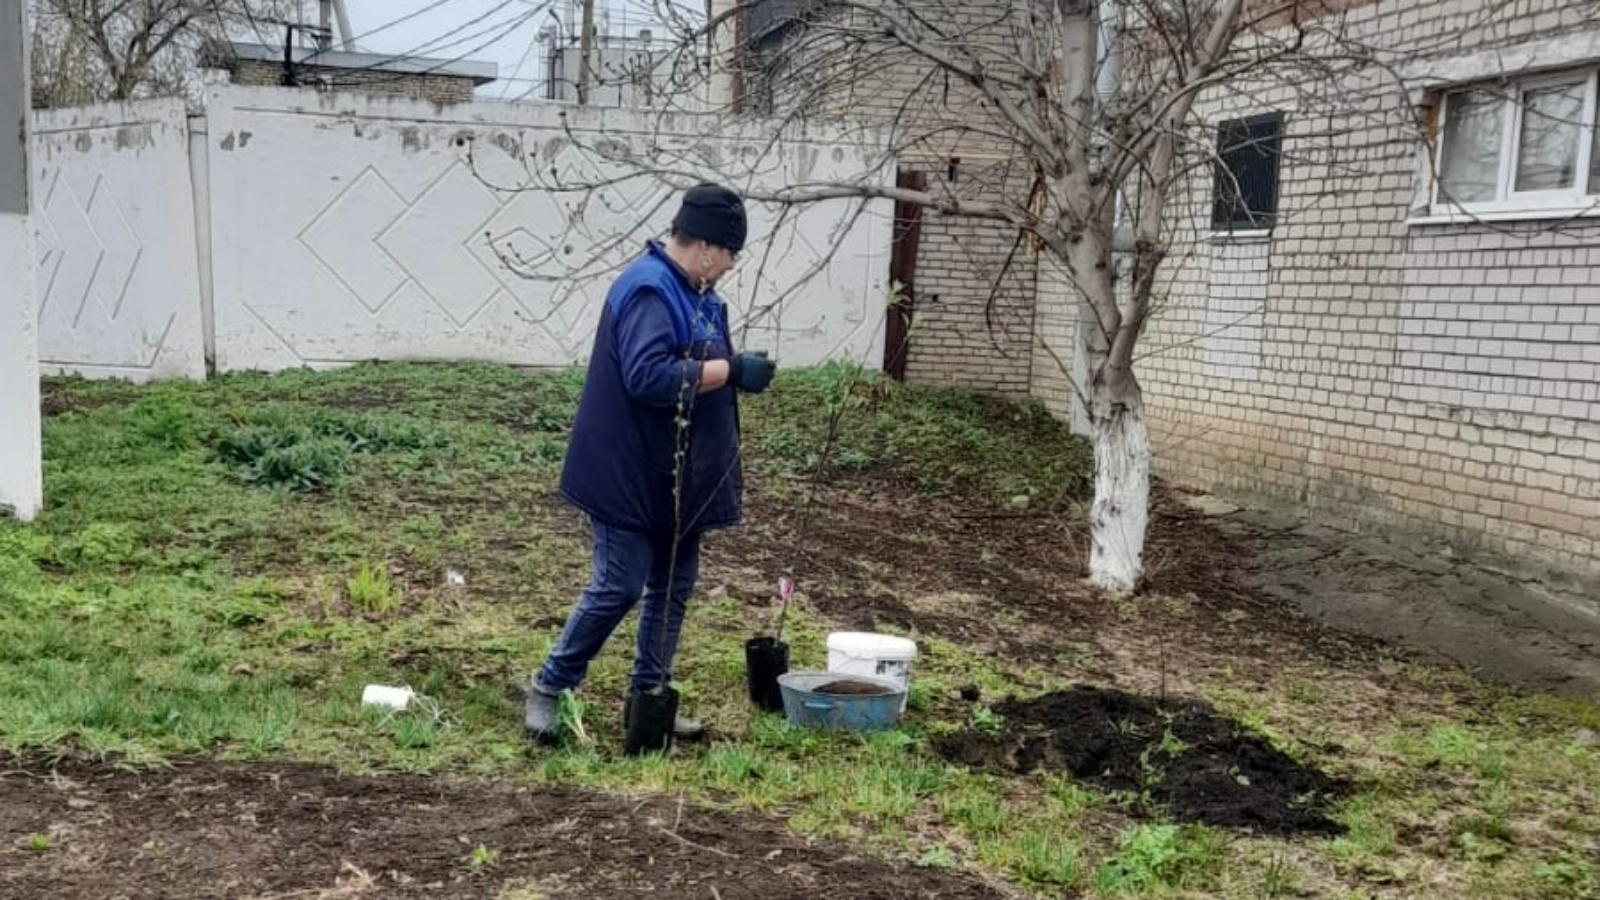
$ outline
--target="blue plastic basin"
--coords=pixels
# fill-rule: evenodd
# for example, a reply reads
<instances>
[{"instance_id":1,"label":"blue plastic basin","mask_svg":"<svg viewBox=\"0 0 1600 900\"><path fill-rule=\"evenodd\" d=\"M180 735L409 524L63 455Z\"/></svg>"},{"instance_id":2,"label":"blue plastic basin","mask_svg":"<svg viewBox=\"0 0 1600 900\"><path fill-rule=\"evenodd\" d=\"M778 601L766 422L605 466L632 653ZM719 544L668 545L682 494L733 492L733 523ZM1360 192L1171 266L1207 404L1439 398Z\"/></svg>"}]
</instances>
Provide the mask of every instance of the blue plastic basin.
<instances>
[{"instance_id":1,"label":"blue plastic basin","mask_svg":"<svg viewBox=\"0 0 1600 900\"><path fill-rule=\"evenodd\" d=\"M898 720L905 690L898 681L861 675L824 672L791 672L778 677L785 714L789 723L797 726L856 732L884 731L894 728ZM839 681L868 683L885 689L885 693L874 695L821 694L815 688Z\"/></svg>"}]
</instances>

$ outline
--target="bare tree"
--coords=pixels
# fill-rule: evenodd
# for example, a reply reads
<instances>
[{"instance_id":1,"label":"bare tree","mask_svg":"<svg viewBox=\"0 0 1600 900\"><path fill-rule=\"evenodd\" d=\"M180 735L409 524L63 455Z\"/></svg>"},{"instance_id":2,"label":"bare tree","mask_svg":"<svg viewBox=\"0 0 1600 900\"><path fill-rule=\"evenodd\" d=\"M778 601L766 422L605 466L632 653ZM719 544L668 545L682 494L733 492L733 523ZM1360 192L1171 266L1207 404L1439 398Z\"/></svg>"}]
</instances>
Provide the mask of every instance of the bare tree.
<instances>
[{"instance_id":1,"label":"bare tree","mask_svg":"<svg viewBox=\"0 0 1600 900\"><path fill-rule=\"evenodd\" d=\"M842 198L923 206L931 215L984 223L1016 239L1000 267L1032 254L1039 265L1040 308L1072 308L1080 347L1055 347L1032 334L1024 351L1049 356L1073 384L1091 431L1096 467L1090 531L1090 580L1113 593L1134 590L1142 579L1150 503L1152 449L1138 367L1153 354L1178 351L1196 338L1141 348L1149 324L1167 302L1169 277L1213 221L1213 205L1248 207L1249 186L1239 183L1224 157L1257 141L1250 130L1221 130L1212 121L1220 107L1259 111L1263 97L1295 116L1296 153L1329 177L1346 178L1369 161L1339 150L1342 128L1379 127L1399 153L1429 145L1433 122L1398 69L1411 57L1474 41L1512 41L1520 3L1494 0L1452 32L1387 50L1353 38L1345 0L762 0L723 11L676 31L684 60L702 59L720 31L738 25L744 32L734 72L743 89L732 103L715 91L681 90L682 108L746 114L722 116L743 136L764 132L775 161L790 138L825 120L831 128L890 132L883 158L855 178L826 180L797 173L780 190L761 190L741 174L761 167L760 159L729 166L689 143L661 139L589 141L570 133L570 146L586 148L608 176L589 185L549 178L528 187L548 191L610 189L630 171L679 187L708 176L740 181L749 200L787 208ZM973 158L984 160L985 180L935 178L925 190L896 186L897 167L971 172ZM663 0L662 18L670 23L673 5Z\"/></svg>"},{"instance_id":2,"label":"bare tree","mask_svg":"<svg viewBox=\"0 0 1600 900\"><path fill-rule=\"evenodd\" d=\"M747 3L680 34L686 54L735 21L788 34L737 66L745 89L744 106L766 114L779 144L783 134L818 119L864 121L864 127L890 126L894 135L883 168L918 160L941 162L975 150L997 164L988 182L917 191L899 187L879 169L850 182L794 183L780 191L746 191L753 201L788 205L842 198L885 199L922 206L939 215L1000 223L1060 268L1062 288L1075 294L1088 376L1075 388L1091 425L1096 467L1091 523L1090 579L1108 591L1129 592L1140 582L1151 492L1151 445L1136 366L1138 344L1160 299L1158 276L1175 243L1168 204L1198 169L1210 173L1216 150L1190 116L1201 92L1277 67L1310 69L1349 61L1337 38L1322 41L1325 57L1308 64L1306 24L1299 13L1315 0L1265 3L1242 0L992 0L975 4L946 0L825 0L821 2ZM656 149L631 162L687 181L695 168ZM1327 73L1299 71L1292 76L1302 82Z\"/></svg>"},{"instance_id":3,"label":"bare tree","mask_svg":"<svg viewBox=\"0 0 1600 900\"><path fill-rule=\"evenodd\" d=\"M194 80L199 49L206 40L246 34L258 40L273 40L283 32L277 25L292 6L289 0L33 0L35 105L61 106L108 100L125 100L145 96L183 94Z\"/></svg>"}]
</instances>

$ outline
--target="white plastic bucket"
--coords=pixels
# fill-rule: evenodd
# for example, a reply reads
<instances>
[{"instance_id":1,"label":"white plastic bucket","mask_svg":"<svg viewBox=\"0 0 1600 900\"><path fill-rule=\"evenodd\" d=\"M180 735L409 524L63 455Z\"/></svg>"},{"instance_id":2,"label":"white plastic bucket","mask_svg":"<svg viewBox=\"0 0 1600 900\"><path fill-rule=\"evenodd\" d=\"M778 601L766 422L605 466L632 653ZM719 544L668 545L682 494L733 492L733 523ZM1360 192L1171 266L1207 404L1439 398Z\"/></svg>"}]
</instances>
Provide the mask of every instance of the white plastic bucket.
<instances>
[{"instance_id":1,"label":"white plastic bucket","mask_svg":"<svg viewBox=\"0 0 1600 900\"><path fill-rule=\"evenodd\" d=\"M828 669L830 673L872 676L898 682L908 691L902 698L901 709L903 714L909 693L912 664L918 654L916 644L911 640L891 635L856 632L834 632L827 637Z\"/></svg>"}]
</instances>

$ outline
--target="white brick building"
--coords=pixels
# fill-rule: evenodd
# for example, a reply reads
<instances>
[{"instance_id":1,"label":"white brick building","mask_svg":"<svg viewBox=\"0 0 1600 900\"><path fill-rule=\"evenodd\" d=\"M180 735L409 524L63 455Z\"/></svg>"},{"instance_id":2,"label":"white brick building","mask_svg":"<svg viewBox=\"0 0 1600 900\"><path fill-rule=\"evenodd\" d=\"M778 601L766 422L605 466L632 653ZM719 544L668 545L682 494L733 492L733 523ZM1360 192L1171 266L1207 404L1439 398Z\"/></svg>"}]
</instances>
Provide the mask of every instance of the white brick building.
<instances>
[{"instance_id":1,"label":"white brick building","mask_svg":"<svg viewBox=\"0 0 1600 900\"><path fill-rule=\"evenodd\" d=\"M1214 177L1196 177L1173 222L1184 236L1167 269L1168 303L1145 337L1141 372L1155 435L1158 471L1178 481L1298 511L1351 529L1438 538L1456 546L1583 576L1600 575L1600 217L1600 153L1595 152L1596 93L1600 85L1600 8L1567 0L1345 0L1331 17L1344 39L1386 61L1341 81L1342 102L1308 109L1285 84L1233 84L1201 103L1201 114L1215 124L1282 112L1282 141L1270 227L1228 235L1213 223ZM1059 343L1069 332L1048 290L1040 299L1040 338ZM1034 365L1034 392L1065 409L1059 366ZM1437 179L1425 149L1431 141L1437 155Z\"/></svg>"},{"instance_id":2,"label":"white brick building","mask_svg":"<svg viewBox=\"0 0 1600 900\"><path fill-rule=\"evenodd\" d=\"M1245 209L1222 208L1210 166L1199 167L1171 212L1175 243L1164 270L1161 308L1147 329L1139 364L1161 474L1173 480L1357 530L1426 537L1533 566L1586 577L1600 576L1600 150L1594 125L1600 84L1600 5L1560 0L1314 0L1310 29L1372 57L1311 94L1279 79L1234 80L1203 98L1196 110L1217 142L1231 130L1268 138L1276 149L1254 163ZM912 340L908 377L1008 391L1023 377L1031 393L1064 414L1072 409L1076 311L1052 265L1027 250L1009 268L1002 318L1032 328L1031 341L1001 333L1001 345L1026 351L999 354L981 338L990 285L1012 242L1002 229L934 217L950 244L924 233L919 268L943 295ZM852 79L837 105L856 115L894 112L930 133L984 116L946 84L930 88L915 67L892 66L883 77ZM933 166L935 179L962 153L1000 167L1006 155L967 136L961 147L902 159L902 166ZM931 95L906 118L908 90ZM1034 303L1013 288L1016 280L1032 283Z\"/></svg>"},{"instance_id":3,"label":"white brick building","mask_svg":"<svg viewBox=\"0 0 1600 900\"><path fill-rule=\"evenodd\" d=\"M311 89L384 96L399 96L445 104L471 103L476 89L497 80L497 64L478 61L420 57L397 57L355 52L293 48L290 65L285 62L283 49L254 43L209 41L202 54L202 66L223 70L231 83L247 86L279 86L288 84Z\"/></svg>"}]
</instances>

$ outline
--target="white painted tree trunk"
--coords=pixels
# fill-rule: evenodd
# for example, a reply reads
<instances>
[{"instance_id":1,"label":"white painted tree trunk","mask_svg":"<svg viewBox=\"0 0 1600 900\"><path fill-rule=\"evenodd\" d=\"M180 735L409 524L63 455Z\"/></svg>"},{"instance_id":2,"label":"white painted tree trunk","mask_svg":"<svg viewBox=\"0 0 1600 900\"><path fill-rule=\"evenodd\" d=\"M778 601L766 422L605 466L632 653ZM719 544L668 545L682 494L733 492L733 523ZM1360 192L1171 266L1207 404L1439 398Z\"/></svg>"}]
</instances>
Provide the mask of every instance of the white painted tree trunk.
<instances>
[{"instance_id":1,"label":"white painted tree trunk","mask_svg":"<svg viewBox=\"0 0 1600 900\"><path fill-rule=\"evenodd\" d=\"M1148 430L1143 418L1142 402L1136 396L1131 400L1110 401L1096 396L1091 412L1095 463L1094 499L1090 516L1091 536L1090 581L1096 586L1119 596L1133 592L1143 575L1143 553L1149 517L1151 482L1151 450ZM1102 385L1095 385L1096 393L1108 390Z\"/></svg>"}]
</instances>

